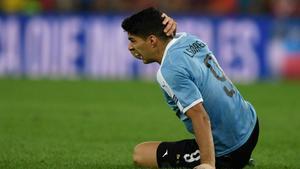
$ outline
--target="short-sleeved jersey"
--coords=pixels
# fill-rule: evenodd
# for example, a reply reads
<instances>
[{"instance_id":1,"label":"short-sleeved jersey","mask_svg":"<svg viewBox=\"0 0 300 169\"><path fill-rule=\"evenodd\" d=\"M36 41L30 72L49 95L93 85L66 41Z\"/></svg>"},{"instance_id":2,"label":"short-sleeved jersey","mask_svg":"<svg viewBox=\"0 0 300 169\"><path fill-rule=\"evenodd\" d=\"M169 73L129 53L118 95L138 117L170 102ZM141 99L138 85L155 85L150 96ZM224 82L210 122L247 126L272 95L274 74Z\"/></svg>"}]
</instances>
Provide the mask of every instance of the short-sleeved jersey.
<instances>
[{"instance_id":1,"label":"short-sleeved jersey","mask_svg":"<svg viewBox=\"0 0 300 169\"><path fill-rule=\"evenodd\" d=\"M196 37L185 33L178 33L168 44L164 52L163 58L159 69L157 73L157 80L161 87L168 104L176 113L179 118L185 125L188 131L193 133L192 122L185 114L190 108L199 103L202 103L210 118L213 138L215 147L216 156L222 156L235 150L245 143L251 135L256 122L256 113L253 107L249 102L245 101L237 89L226 76L217 61L213 54L209 49L206 44Z\"/></svg>"}]
</instances>

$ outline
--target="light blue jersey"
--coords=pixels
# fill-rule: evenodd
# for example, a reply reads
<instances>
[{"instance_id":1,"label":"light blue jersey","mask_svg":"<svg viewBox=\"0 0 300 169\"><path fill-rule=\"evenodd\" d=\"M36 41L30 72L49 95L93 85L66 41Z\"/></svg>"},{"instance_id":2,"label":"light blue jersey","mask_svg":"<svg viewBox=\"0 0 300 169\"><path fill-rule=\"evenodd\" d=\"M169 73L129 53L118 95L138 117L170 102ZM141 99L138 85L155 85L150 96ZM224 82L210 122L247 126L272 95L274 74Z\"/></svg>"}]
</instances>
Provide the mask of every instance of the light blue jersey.
<instances>
[{"instance_id":1,"label":"light blue jersey","mask_svg":"<svg viewBox=\"0 0 300 169\"><path fill-rule=\"evenodd\" d=\"M196 37L185 33L179 33L167 46L159 69L157 73L157 79L163 91L167 101L170 106L176 113L182 122L183 121L188 131L193 133L192 122L185 114L190 108L202 101L204 107L210 118L216 154L217 157L234 151L246 142L250 136L254 128L256 121L256 112L250 103L245 101L237 89L226 76L221 68L213 54L208 48L206 44Z\"/></svg>"}]
</instances>

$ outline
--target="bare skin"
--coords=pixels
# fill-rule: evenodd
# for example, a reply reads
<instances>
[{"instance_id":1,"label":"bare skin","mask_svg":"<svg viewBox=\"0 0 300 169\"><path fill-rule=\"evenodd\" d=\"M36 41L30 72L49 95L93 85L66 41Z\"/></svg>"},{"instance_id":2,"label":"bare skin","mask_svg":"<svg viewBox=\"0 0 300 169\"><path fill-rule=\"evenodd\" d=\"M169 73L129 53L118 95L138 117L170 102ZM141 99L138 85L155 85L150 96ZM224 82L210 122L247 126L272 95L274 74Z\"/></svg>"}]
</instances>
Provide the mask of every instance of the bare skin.
<instances>
[{"instance_id":1,"label":"bare skin","mask_svg":"<svg viewBox=\"0 0 300 169\"><path fill-rule=\"evenodd\" d=\"M163 22L164 26L165 24L166 26L164 30L164 32L165 32L167 36L174 36L174 35L176 31L177 23L171 18L164 13L163 12L162 17L164 17L165 18Z\"/></svg>"},{"instance_id":2,"label":"bare skin","mask_svg":"<svg viewBox=\"0 0 300 169\"><path fill-rule=\"evenodd\" d=\"M158 168L158 166L156 156L156 151L161 141L151 141L147 142L141 143L135 146L133 154L133 159L134 163L136 166L152 168Z\"/></svg>"}]
</instances>

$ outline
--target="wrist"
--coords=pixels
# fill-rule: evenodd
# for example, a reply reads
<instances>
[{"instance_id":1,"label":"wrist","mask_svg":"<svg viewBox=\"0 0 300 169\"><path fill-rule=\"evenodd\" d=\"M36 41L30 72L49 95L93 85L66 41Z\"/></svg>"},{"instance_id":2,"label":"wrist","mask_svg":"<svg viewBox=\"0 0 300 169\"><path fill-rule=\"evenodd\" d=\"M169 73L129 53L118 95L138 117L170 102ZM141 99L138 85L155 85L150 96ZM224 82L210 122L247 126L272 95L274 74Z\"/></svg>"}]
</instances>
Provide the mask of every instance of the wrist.
<instances>
[{"instance_id":1,"label":"wrist","mask_svg":"<svg viewBox=\"0 0 300 169\"><path fill-rule=\"evenodd\" d=\"M215 168L215 164L211 162L203 162L199 165L208 165L214 168Z\"/></svg>"},{"instance_id":2,"label":"wrist","mask_svg":"<svg viewBox=\"0 0 300 169\"><path fill-rule=\"evenodd\" d=\"M212 165L208 163L204 163L200 164L200 165L195 167L194 169L215 169L215 165Z\"/></svg>"},{"instance_id":3,"label":"wrist","mask_svg":"<svg viewBox=\"0 0 300 169\"><path fill-rule=\"evenodd\" d=\"M202 158L200 165L205 164L205 165L209 165L215 168L215 159L214 158L212 159L203 160Z\"/></svg>"}]
</instances>

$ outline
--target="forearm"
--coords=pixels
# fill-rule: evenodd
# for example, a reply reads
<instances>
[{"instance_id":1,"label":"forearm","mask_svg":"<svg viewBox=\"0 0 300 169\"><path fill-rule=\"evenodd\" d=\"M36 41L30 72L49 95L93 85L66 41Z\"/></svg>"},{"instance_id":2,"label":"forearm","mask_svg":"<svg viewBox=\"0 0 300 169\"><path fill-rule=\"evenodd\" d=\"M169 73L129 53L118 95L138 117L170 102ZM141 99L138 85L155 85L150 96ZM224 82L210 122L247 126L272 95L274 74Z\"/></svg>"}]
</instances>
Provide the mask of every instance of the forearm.
<instances>
[{"instance_id":1,"label":"forearm","mask_svg":"<svg viewBox=\"0 0 300 169\"><path fill-rule=\"evenodd\" d=\"M194 131L196 140L199 147L201 158L201 163L205 163L215 166L215 154L213 140L211 131L211 127L209 119L209 117L204 115L200 115L193 118L192 121Z\"/></svg>"},{"instance_id":2,"label":"forearm","mask_svg":"<svg viewBox=\"0 0 300 169\"><path fill-rule=\"evenodd\" d=\"M213 140L211 126L209 117L202 103L198 103L187 111L186 114L192 121L193 128L195 136L195 138L199 147L201 163L203 165L199 165L200 168L208 168L203 166L212 166L209 168L215 168L215 153Z\"/></svg>"}]
</instances>

